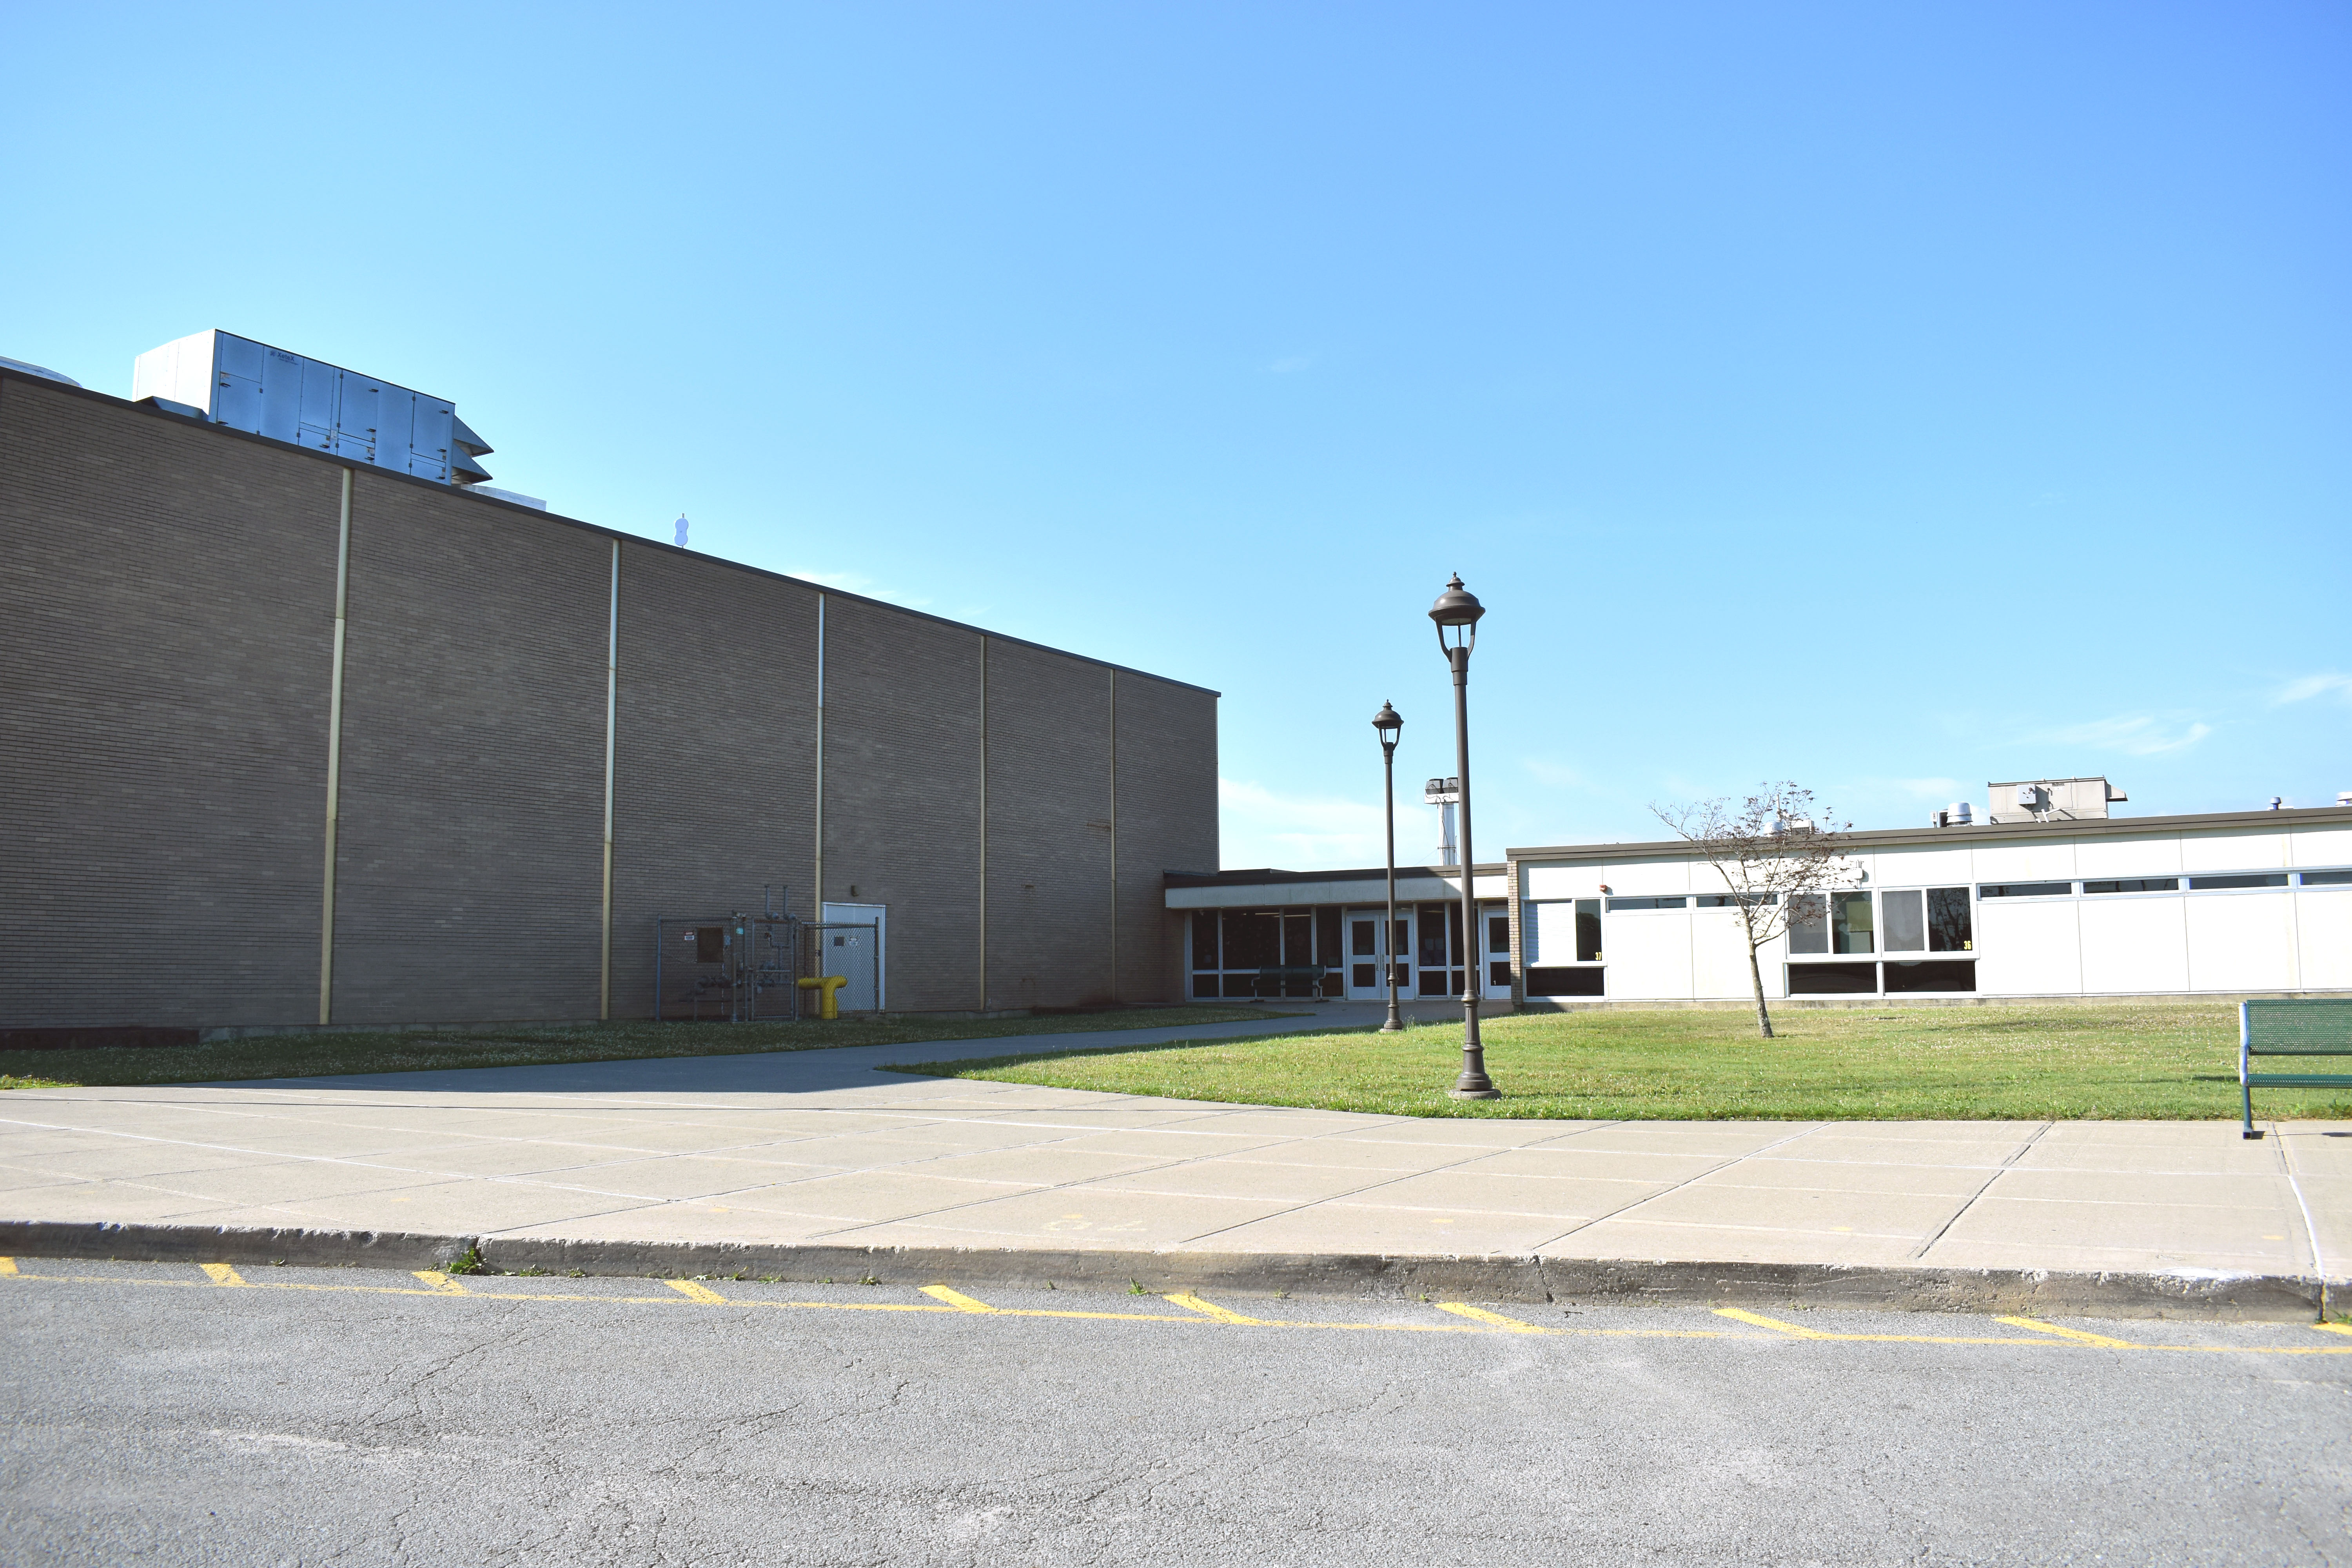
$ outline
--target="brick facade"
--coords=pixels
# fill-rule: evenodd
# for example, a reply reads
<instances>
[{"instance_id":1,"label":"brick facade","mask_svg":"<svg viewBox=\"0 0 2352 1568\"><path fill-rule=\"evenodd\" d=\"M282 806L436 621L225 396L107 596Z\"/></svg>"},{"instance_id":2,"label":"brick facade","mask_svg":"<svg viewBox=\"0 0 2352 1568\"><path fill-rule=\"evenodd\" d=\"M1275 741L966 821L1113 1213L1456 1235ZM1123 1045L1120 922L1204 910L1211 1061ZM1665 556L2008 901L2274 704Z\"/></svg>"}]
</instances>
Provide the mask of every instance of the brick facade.
<instances>
[{"instance_id":1,"label":"brick facade","mask_svg":"<svg viewBox=\"0 0 2352 1568\"><path fill-rule=\"evenodd\" d=\"M1160 872L1216 866L1215 694L362 466L353 472L333 946L335 1024L593 1019L601 1005L607 638L617 617L611 1013L650 1012L653 918L758 909L762 883L784 884L803 917L823 898L887 905L893 1011L1181 999L1180 939L1160 906ZM0 1029L307 1026L318 1020L337 541L343 463L14 374L0 380ZM823 605L823 889L817 889L819 603Z\"/></svg>"}]
</instances>

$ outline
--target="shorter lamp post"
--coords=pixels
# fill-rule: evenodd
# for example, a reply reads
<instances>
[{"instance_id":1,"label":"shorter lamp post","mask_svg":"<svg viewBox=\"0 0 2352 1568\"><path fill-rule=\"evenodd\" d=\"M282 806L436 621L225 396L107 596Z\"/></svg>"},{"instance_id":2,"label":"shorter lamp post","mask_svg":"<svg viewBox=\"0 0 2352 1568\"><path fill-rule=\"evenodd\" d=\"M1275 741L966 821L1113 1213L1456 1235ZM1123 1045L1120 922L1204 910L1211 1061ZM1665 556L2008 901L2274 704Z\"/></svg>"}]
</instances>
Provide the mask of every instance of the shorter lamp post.
<instances>
[{"instance_id":1,"label":"shorter lamp post","mask_svg":"<svg viewBox=\"0 0 2352 1568\"><path fill-rule=\"evenodd\" d=\"M1404 1027L1399 1010L1396 957L1392 950L1396 930L1396 907L1393 796L1393 753L1401 734L1402 719L1386 701L1372 721L1383 752L1386 818L1387 914L1381 938L1376 945L1385 971L1388 1005L1387 1019L1381 1026L1381 1032L1402 1032Z\"/></svg>"},{"instance_id":2,"label":"shorter lamp post","mask_svg":"<svg viewBox=\"0 0 2352 1568\"><path fill-rule=\"evenodd\" d=\"M1466 689L1468 666L1483 606L1465 590L1457 573L1429 612L1453 673L1459 785L1463 956L1465 978L1463 997L1465 1017L1463 1068L1451 1095L1456 1099L1499 1099L1499 1094L1485 1069L1478 1008L1480 988L1471 807L1471 784L1467 742Z\"/></svg>"}]
</instances>

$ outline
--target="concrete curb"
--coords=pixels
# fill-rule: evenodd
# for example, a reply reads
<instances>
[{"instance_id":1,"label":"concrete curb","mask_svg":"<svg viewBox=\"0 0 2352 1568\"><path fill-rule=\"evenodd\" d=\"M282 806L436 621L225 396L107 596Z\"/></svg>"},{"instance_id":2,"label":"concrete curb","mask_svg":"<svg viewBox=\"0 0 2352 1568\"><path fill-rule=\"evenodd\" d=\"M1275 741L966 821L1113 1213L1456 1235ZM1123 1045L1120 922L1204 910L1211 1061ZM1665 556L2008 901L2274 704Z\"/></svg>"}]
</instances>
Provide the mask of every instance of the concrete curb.
<instances>
[{"instance_id":1,"label":"concrete curb","mask_svg":"<svg viewBox=\"0 0 2352 1568\"><path fill-rule=\"evenodd\" d=\"M394 1232L212 1227L132 1224L0 1221L0 1253L24 1257L411 1269L439 1267L477 1247L486 1271L655 1278L740 1274L792 1280L1041 1289L1049 1283L1254 1294L1422 1297L1507 1302L1653 1303L2311 1322L2352 1284L2287 1276L2124 1273L1484 1257L831 1247L821 1245L659 1242L447 1236Z\"/></svg>"}]
</instances>

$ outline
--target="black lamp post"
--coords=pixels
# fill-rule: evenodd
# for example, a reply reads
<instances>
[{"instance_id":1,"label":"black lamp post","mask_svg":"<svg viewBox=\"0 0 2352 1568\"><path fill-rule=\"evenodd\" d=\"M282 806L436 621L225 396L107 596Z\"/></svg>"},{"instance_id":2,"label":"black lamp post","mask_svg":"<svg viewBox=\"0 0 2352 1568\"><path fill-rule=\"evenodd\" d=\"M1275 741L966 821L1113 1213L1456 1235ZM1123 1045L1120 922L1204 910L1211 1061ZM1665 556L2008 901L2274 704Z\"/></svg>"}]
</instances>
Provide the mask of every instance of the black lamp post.
<instances>
[{"instance_id":1,"label":"black lamp post","mask_svg":"<svg viewBox=\"0 0 2352 1568\"><path fill-rule=\"evenodd\" d=\"M1457 573L1429 613L1453 672L1460 799L1460 856L1462 879L1462 931L1465 980L1463 996L1465 1016L1463 1069L1451 1095L1464 1099L1493 1099L1500 1096L1485 1069L1479 1026L1479 973L1471 805L1471 785L1467 742L1466 689L1468 665L1483 605L1465 589Z\"/></svg>"},{"instance_id":2,"label":"black lamp post","mask_svg":"<svg viewBox=\"0 0 2352 1568\"><path fill-rule=\"evenodd\" d=\"M1378 946L1386 973L1388 1014L1380 1032L1402 1032L1404 1026L1400 1016L1397 985L1397 966L1392 948L1395 941L1396 913L1393 794L1393 753L1401 734L1402 719L1386 701L1372 721L1383 752L1386 814L1387 921Z\"/></svg>"}]
</instances>

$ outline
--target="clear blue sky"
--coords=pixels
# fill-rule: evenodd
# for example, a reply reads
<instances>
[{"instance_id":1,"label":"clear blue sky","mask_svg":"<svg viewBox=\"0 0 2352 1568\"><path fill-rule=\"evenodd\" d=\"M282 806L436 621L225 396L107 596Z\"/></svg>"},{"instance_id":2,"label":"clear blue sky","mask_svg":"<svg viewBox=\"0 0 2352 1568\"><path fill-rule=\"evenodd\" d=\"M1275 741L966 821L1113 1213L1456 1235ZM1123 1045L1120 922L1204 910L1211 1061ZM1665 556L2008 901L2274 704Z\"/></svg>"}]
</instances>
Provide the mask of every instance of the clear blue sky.
<instances>
[{"instance_id":1,"label":"clear blue sky","mask_svg":"<svg viewBox=\"0 0 2352 1568\"><path fill-rule=\"evenodd\" d=\"M697 547L1221 689L1227 865L1376 863L1379 755L1367 721L1384 698L1406 715L1401 778L1451 772L1450 690L1424 610L1456 569L1491 608L1471 686L1480 847L1656 836L1644 805L1794 777L1863 826L1903 826L1996 778L2107 773L2144 814L2332 803L2352 763L2352 11L2338 4L1874 5L996 5L487 9L38 5L0 7L1 351L124 395L138 351L218 326L446 396L496 447L496 479L582 519L667 540L683 510ZM1434 827L1415 800L1400 853L1425 854Z\"/></svg>"}]
</instances>

